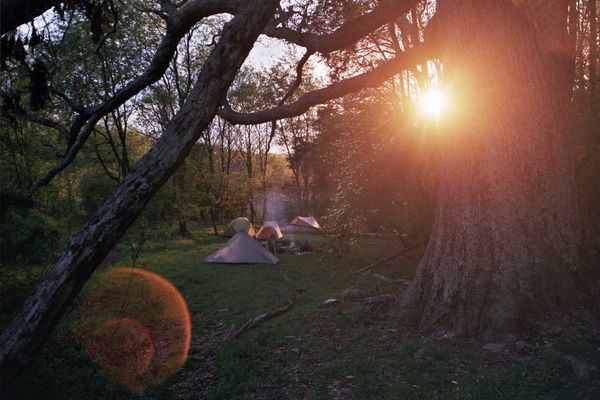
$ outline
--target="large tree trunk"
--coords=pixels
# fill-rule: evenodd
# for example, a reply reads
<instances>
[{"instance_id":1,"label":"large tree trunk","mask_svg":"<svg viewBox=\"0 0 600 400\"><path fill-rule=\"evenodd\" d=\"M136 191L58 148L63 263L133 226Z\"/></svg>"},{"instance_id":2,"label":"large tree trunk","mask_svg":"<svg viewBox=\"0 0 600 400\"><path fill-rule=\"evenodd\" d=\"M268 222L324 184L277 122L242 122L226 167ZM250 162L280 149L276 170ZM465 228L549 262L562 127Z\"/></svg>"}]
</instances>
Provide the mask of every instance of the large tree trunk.
<instances>
[{"instance_id":1,"label":"large tree trunk","mask_svg":"<svg viewBox=\"0 0 600 400\"><path fill-rule=\"evenodd\" d=\"M405 293L403 301L418 317L422 329L465 335L504 332L534 328L544 321L564 317L563 312L577 302L578 295L569 270L577 266L579 235L578 213L574 176L566 133L566 116L569 106L570 87L570 46L566 33L566 7L562 8L563 1L530 1L519 9L514 0L443 0L438 3L437 25L433 39L442 47L446 85L451 96L453 112L444 123L440 180L433 232L412 284Z\"/></svg>"},{"instance_id":2,"label":"large tree trunk","mask_svg":"<svg viewBox=\"0 0 600 400\"><path fill-rule=\"evenodd\" d=\"M185 104L173 119L153 149L140 161L77 236L72 239L63 255L36 291L25 303L21 311L0 337L0 390L4 391L18 374L36 357L51 332L92 273L106 255L122 236L154 194L173 173L189 152L215 114L231 83L258 36L274 12L277 1L250 0L245 2L232 21L225 26L220 40L205 63Z\"/></svg>"}]
</instances>

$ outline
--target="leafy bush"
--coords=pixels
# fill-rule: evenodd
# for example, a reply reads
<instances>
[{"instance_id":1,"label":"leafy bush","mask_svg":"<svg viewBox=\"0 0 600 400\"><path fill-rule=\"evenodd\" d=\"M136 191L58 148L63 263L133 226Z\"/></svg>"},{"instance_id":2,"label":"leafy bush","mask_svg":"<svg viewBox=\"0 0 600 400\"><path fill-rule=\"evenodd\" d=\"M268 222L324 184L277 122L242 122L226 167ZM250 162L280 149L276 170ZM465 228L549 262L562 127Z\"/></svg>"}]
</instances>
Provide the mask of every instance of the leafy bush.
<instances>
[{"instance_id":1,"label":"leafy bush","mask_svg":"<svg viewBox=\"0 0 600 400\"><path fill-rule=\"evenodd\" d=\"M0 232L0 262L3 266L11 264L25 263L32 264L42 264L57 257L61 249L62 235L56 221L44 215L34 208L32 201L12 194L2 195L2 202Z\"/></svg>"},{"instance_id":2,"label":"leafy bush","mask_svg":"<svg viewBox=\"0 0 600 400\"><path fill-rule=\"evenodd\" d=\"M116 185L114 181L112 181L104 174L97 172L86 172L81 175L79 186L79 191L82 209L88 214L90 214L96 211L114 189Z\"/></svg>"}]
</instances>

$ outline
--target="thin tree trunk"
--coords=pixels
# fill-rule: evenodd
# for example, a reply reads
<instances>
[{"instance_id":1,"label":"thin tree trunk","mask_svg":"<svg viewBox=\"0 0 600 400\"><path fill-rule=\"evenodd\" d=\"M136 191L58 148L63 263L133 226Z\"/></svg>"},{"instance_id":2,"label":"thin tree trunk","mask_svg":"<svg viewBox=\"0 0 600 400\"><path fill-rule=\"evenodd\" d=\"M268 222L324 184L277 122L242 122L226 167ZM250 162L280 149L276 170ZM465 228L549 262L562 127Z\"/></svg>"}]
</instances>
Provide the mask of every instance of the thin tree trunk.
<instances>
[{"instance_id":1,"label":"thin tree trunk","mask_svg":"<svg viewBox=\"0 0 600 400\"><path fill-rule=\"evenodd\" d=\"M441 33L437 39L443 50L446 80L456 113L448 118L444 131L439 190L433 232L412 284L405 293L403 301L417 315L422 329L469 335L535 328L537 323L546 320L559 324L565 316L564 312L579 298L569 270L577 266L579 235L578 213L574 175L566 132L566 113L569 107L569 56L555 50L563 48L556 40L566 37L566 31L536 31L529 15L515 7L511 1L444 0L438 10ZM549 23L541 28L554 27ZM562 22L562 15L554 15Z\"/></svg>"},{"instance_id":2,"label":"thin tree trunk","mask_svg":"<svg viewBox=\"0 0 600 400\"><path fill-rule=\"evenodd\" d=\"M214 177L216 169L215 170L214 151L215 146L211 143L210 138L210 132L206 131L207 137L207 148L208 156L209 170L211 177L210 182L214 181L213 177ZM211 220L215 236L219 235L218 234L215 209L216 209L216 205L214 201L210 206L209 213ZM213 187L211 182L208 186L207 190L220 193L220 191L217 191L217 188ZM207 193L208 196L211 193Z\"/></svg>"},{"instance_id":3,"label":"thin tree trunk","mask_svg":"<svg viewBox=\"0 0 600 400\"><path fill-rule=\"evenodd\" d=\"M218 236L218 232L216 216L215 209L211 207L210 209L210 213L213 229L215 237L216 236Z\"/></svg>"},{"instance_id":4,"label":"thin tree trunk","mask_svg":"<svg viewBox=\"0 0 600 400\"><path fill-rule=\"evenodd\" d=\"M273 14L278 1L250 0L243 2L235 18L224 27L221 38L204 65L185 104L173 119L157 143L129 174L84 227L70 242L67 249L47 277L39 286L36 291L24 304L20 312L0 337L0 391L5 391L12 384L15 377L36 358L51 332L95 269L123 235L155 193L173 173L189 152L205 127L210 123L236 74L252 47L259 34Z\"/></svg>"},{"instance_id":5,"label":"thin tree trunk","mask_svg":"<svg viewBox=\"0 0 600 400\"><path fill-rule=\"evenodd\" d=\"M252 150L251 143L250 131L251 127L246 127L247 133L246 159L246 163L248 180L248 205L250 216L250 221L253 222L256 220L256 213L254 205L254 184L253 180L254 176L253 165L253 154Z\"/></svg>"}]
</instances>

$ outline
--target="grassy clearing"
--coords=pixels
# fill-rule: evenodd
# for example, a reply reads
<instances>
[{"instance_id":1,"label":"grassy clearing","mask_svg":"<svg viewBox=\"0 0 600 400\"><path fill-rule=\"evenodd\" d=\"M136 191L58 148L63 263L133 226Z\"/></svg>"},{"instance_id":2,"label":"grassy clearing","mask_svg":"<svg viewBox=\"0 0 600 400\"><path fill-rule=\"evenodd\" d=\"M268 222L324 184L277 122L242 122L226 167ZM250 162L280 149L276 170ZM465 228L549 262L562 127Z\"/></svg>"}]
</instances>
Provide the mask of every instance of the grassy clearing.
<instances>
[{"instance_id":1,"label":"grassy clearing","mask_svg":"<svg viewBox=\"0 0 600 400\"><path fill-rule=\"evenodd\" d=\"M600 367L600 337L589 334L559 339L553 347L538 346L517 359L510 354L481 350L481 344L435 341L416 335L395 317L393 308L366 307L361 301L352 301L334 306L323 306L324 299L339 296L344 289L357 288L370 295L394 292L396 285L366 276L354 275L350 271L395 252L401 245L394 239L362 238L350 253L341 258L321 254L281 255L278 266L202 264L205 256L222 245L224 239L211 236L209 231L195 230L192 240L154 238L143 244L135 265L157 273L169 280L182 292L191 314L193 338L191 354L183 370L160 385L140 394L132 394L115 383L93 364L73 335L73 314L60 323L37 363L16 386L19 399L157 399L198 398L200 393L210 399L270 398L315 399L588 399L600 398L600 377L596 370L588 379L577 379L562 357L567 353ZM267 310L280 306L287 300L290 289L283 279L285 274L306 291L297 297L295 306L287 313L266 322L236 339L227 341L207 350L206 345L214 332L224 332ZM22 271L3 275L0 291L2 308L0 323L5 323L42 272ZM410 277L414 270L414 259L398 259L393 263L379 267L376 271L391 277ZM119 259L112 266L127 266L137 250L129 243L122 243ZM207 374L210 369L212 376L194 383L191 378ZM311 242L323 241L324 237L310 236Z\"/></svg>"}]
</instances>

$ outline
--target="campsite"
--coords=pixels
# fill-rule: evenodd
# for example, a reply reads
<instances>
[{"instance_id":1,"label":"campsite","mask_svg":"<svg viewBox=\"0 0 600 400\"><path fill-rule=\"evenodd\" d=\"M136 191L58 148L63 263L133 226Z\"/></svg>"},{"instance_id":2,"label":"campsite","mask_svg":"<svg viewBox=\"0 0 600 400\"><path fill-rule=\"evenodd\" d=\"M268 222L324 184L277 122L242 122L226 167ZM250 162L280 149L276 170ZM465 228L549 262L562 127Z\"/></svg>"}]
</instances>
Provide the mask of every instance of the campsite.
<instances>
[{"instance_id":1,"label":"campsite","mask_svg":"<svg viewBox=\"0 0 600 400\"><path fill-rule=\"evenodd\" d=\"M482 347L496 342L471 343L457 339L434 341L417 334L395 317L390 302L368 304L368 300L394 291L397 284L352 272L359 267L372 264L374 254L383 254L401 246L398 239L363 237L351 253L340 259L316 253L298 256L281 253L279 264L203 264L198 261L227 242L227 238L216 237L207 229L195 233L194 239L154 240L146 242L135 265L164 276L179 289L187 302L192 318L192 342L188 359L182 370L161 384L144 392L143 399L210 398L216 399L267 398L305 399L310 398L347 399L393 398L420 399L424 398L547 399L594 398L599 392L593 380L579 380L563 357L572 356L598 363L597 339L591 340L585 335L564 337L557 333L549 340L506 343L503 350L487 350ZM43 354L25 378L19 398L79 399L85 396L116 399L133 399L141 397L96 368L80 344L73 340L74 317L70 317L58 327ZM264 322L234 339L230 338L236 329L252 318L286 304L292 291L284 276L306 291L296 294L295 304L288 312ZM416 253L377 267L372 271L395 279L406 279L414 273L414 261L422 250L417 248ZM114 266L126 266L131 263L131 246L125 243ZM328 306L323 303L329 298L337 298L341 303Z\"/></svg>"},{"instance_id":2,"label":"campsite","mask_svg":"<svg viewBox=\"0 0 600 400\"><path fill-rule=\"evenodd\" d=\"M453 399L534 400L600 400L600 45L598 0L0 0L0 399L319 400Z\"/></svg>"}]
</instances>

